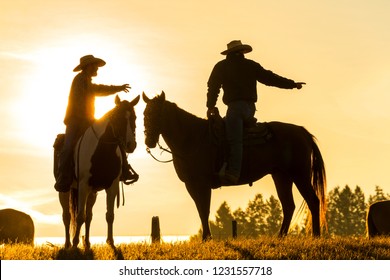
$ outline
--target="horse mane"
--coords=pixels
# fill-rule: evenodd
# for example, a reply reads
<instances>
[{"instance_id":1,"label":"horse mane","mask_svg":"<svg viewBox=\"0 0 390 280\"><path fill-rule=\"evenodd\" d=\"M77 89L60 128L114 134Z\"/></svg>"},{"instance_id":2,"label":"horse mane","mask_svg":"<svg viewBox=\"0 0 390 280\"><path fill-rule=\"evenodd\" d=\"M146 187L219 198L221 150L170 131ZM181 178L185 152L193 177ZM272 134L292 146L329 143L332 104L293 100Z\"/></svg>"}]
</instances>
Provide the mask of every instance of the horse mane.
<instances>
[{"instance_id":1,"label":"horse mane","mask_svg":"<svg viewBox=\"0 0 390 280\"><path fill-rule=\"evenodd\" d=\"M161 132L166 135L170 135L170 138L164 137L165 142L169 145L174 141L179 146L175 146L182 151L187 150L186 146L198 147L203 145L211 139L208 136L209 130L208 121L186 111L170 101L165 100L159 105L161 106L160 117L165 120L161 128Z\"/></svg>"},{"instance_id":2,"label":"horse mane","mask_svg":"<svg viewBox=\"0 0 390 280\"><path fill-rule=\"evenodd\" d=\"M103 115L103 116L99 119L103 121L111 118L118 110L118 106L116 106L110 110Z\"/></svg>"},{"instance_id":3,"label":"horse mane","mask_svg":"<svg viewBox=\"0 0 390 280\"><path fill-rule=\"evenodd\" d=\"M121 104L117 105L113 108L107 112L98 120L103 121L110 119L111 119L114 117L116 117L119 112L123 111L125 111L121 109L124 108L130 108L130 104L128 101L124 100L123 100Z\"/></svg>"},{"instance_id":4,"label":"horse mane","mask_svg":"<svg viewBox=\"0 0 390 280\"><path fill-rule=\"evenodd\" d=\"M209 132L208 125L208 121L193 114L181 108L176 104L169 101L165 101L163 108L163 117L170 115L170 119L175 119L175 122L170 124L176 127L180 131L181 137L185 137L188 142L196 141L198 142L202 139L210 139L206 136Z\"/></svg>"},{"instance_id":5,"label":"horse mane","mask_svg":"<svg viewBox=\"0 0 390 280\"><path fill-rule=\"evenodd\" d=\"M175 103L169 101L165 101L164 106L167 106L168 110L169 111L174 112L177 116L178 120L183 123L187 126L203 127L207 124L207 120L199 117L181 108Z\"/></svg>"}]
</instances>

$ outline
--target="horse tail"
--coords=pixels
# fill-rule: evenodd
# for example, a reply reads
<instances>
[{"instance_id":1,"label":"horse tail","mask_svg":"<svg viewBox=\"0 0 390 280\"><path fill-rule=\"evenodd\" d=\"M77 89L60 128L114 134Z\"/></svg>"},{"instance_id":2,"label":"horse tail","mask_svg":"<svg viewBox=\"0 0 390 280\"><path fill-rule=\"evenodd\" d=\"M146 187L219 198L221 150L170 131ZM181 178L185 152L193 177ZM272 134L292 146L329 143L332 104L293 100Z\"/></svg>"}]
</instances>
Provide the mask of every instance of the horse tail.
<instances>
[{"instance_id":1,"label":"horse tail","mask_svg":"<svg viewBox=\"0 0 390 280\"><path fill-rule=\"evenodd\" d=\"M320 217L321 227L327 230L326 213L327 208L326 193L326 176L325 165L320 151L318 146L316 142L316 138L311 134L312 150L312 158L311 171L312 185L319 199L320 203Z\"/></svg>"},{"instance_id":2,"label":"horse tail","mask_svg":"<svg viewBox=\"0 0 390 280\"><path fill-rule=\"evenodd\" d=\"M74 236L76 231L77 225L77 220L76 220L78 209L78 189L72 188L71 187L70 194L70 202L69 200L70 206L70 213L71 217L70 226L70 232L72 237Z\"/></svg>"}]
</instances>

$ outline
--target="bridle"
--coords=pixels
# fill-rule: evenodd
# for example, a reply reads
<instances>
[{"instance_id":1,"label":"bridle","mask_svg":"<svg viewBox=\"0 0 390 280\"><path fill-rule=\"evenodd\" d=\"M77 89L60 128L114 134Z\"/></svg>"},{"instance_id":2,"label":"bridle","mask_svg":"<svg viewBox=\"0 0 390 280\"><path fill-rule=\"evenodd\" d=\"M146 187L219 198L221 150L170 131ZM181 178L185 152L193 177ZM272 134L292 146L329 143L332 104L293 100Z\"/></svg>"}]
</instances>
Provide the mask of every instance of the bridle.
<instances>
[{"instance_id":1,"label":"bridle","mask_svg":"<svg viewBox=\"0 0 390 280\"><path fill-rule=\"evenodd\" d=\"M158 112L153 112L156 114L161 117L155 119L152 128L148 127L149 131L149 135L151 130L152 131L151 135L155 137L156 141L156 146L157 144L161 151L161 155L163 152L167 152L173 155L172 156L172 157L184 159L188 156L189 156L193 153L198 152L193 150L192 151L190 150L188 154L178 154L177 152L173 152L167 148L162 147L162 146L159 142L159 137L161 134L161 128L163 121L163 119L166 114L164 114L165 105L165 101L159 109ZM149 155L155 160L158 162L163 163L168 163L173 161L173 158L169 160L161 160L159 159L151 153L151 151L149 147L147 147L146 150ZM148 135L146 129L145 131L145 137L149 136ZM144 124L146 123L144 120Z\"/></svg>"},{"instance_id":2,"label":"bridle","mask_svg":"<svg viewBox=\"0 0 390 280\"><path fill-rule=\"evenodd\" d=\"M114 117L110 116L108 121L108 125L111 129L113 135L114 141L102 141L98 135L98 134L94 126L95 124L94 122L91 126L93 133L97 140L104 144L119 145L119 146L124 147L126 146L126 141L127 140L123 139L127 137L121 137L115 128L113 124L113 118ZM130 122L130 127L131 131L135 138L135 129L131 123ZM130 118L131 117L128 118L128 122Z\"/></svg>"},{"instance_id":3,"label":"bridle","mask_svg":"<svg viewBox=\"0 0 390 280\"><path fill-rule=\"evenodd\" d=\"M155 160L158 162L163 163L168 163L173 161L173 158L169 160L160 160L155 157L152 153L149 147L146 147L146 150L149 155ZM162 147L159 142L158 140L157 143L157 144L161 150L162 150L160 154L164 153L162 152L167 152L171 154L174 154L171 151L166 148Z\"/></svg>"},{"instance_id":4,"label":"bridle","mask_svg":"<svg viewBox=\"0 0 390 280\"><path fill-rule=\"evenodd\" d=\"M160 129L161 131L161 124L162 120L163 119L159 118L154 126L154 134L155 132L157 136L155 137L157 138L156 143L160 149L161 151L160 155L164 152L169 152L167 153L173 154L169 149L162 147L162 146L159 142L159 135L161 134ZM156 161L162 163L168 163L173 161L173 158L169 160L161 160L152 154L151 149L148 147L146 147L146 150L149 155ZM162 104L161 108L159 108L158 115L160 115L164 105ZM145 137L147 137L146 130L143 132L145 133Z\"/></svg>"}]
</instances>

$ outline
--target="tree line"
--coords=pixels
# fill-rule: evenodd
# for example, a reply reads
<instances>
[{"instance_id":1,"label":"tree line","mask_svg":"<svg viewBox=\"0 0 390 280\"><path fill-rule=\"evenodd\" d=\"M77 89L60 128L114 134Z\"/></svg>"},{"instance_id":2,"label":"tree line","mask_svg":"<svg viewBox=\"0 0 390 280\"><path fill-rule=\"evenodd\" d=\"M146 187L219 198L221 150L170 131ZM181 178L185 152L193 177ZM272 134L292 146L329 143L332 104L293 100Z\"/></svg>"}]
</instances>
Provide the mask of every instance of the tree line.
<instances>
[{"instance_id":1,"label":"tree line","mask_svg":"<svg viewBox=\"0 0 390 280\"><path fill-rule=\"evenodd\" d=\"M263 235L269 235L273 236L278 234L282 221L282 209L279 200L272 195L268 199L264 199L263 194L257 194L254 199L249 201L245 209L239 208L233 211L225 200L215 213L215 220L210 221L210 227L213 237L217 239L224 239L232 237L232 220L237 221L237 235L247 237L257 237ZM331 190L328 194L327 200L328 206L326 215L328 226L328 234L335 236L362 236L366 234L366 216L369 205L377 201L390 199L390 194L385 194L382 188L378 186L375 187L374 195L369 195L367 200L360 186L356 186L354 190L347 185L343 188L337 187ZM296 235L306 235L306 226L309 215L308 210L299 215L292 221L289 234ZM299 213L299 208L295 211Z\"/></svg>"}]
</instances>

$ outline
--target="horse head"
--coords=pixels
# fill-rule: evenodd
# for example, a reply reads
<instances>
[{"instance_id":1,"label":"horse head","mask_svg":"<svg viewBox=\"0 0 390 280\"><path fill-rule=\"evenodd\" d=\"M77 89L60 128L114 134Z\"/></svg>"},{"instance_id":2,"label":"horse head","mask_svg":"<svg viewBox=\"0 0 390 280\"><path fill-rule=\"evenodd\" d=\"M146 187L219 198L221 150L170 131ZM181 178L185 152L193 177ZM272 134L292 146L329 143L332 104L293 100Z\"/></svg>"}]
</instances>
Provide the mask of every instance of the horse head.
<instances>
[{"instance_id":1,"label":"horse head","mask_svg":"<svg viewBox=\"0 0 390 280\"><path fill-rule=\"evenodd\" d=\"M116 107L115 107L111 116L111 123L115 137L125 149L126 153L131 153L135 150L136 146L136 135L135 131L136 127L136 116L134 107L138 102L141 96L138 96L130 102L126 100L122 100L116 95L115 101Z\"/></svg>"},{"instance_id":2,"label":"horse head","mask_svg":"<svg viewBox=\"0 0 390 280\"><path fill-rule=\"evenodd\" d=\"M164 102L165 102L165 94L162 90L162 94L157 96L152 99L148 98L144 92L143 95L143 99L147 105L144 112L145 139L145 143L148 148L155 148L161 133L161 124L162 116L161 114Z\"/></svg>"}]
</instances>

